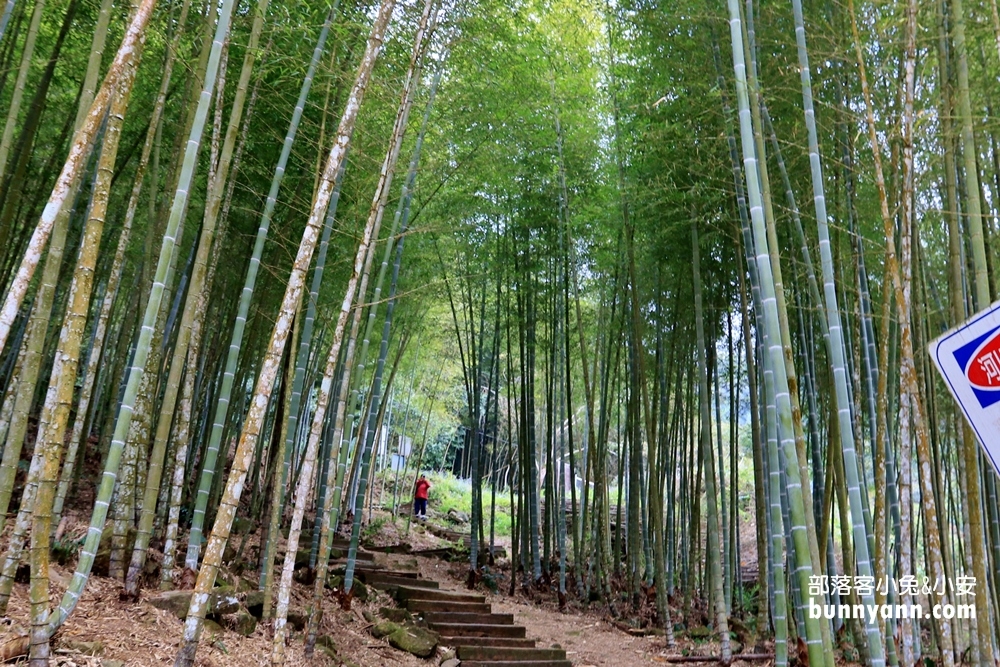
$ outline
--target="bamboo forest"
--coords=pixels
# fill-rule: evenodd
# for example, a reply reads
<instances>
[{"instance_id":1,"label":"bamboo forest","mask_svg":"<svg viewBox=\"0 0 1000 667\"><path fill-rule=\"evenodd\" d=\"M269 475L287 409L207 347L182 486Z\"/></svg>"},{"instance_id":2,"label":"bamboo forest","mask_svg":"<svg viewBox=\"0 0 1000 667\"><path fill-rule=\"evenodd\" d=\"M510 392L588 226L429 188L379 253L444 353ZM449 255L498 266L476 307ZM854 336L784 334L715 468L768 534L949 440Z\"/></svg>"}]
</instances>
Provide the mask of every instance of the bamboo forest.
<instances>
[{"instance_id":1,"label":"bamboo forest","mask_svg":"<svg viewBox=\"0 0 1000 667\"><path fill-rule=\"evenodd\" d=\"M0 662L57 667L320 665L355 667L577 667L669 664L906 667L1000 666L1000 316L1000 168L1000 8L991 0L0 0Z\"/></svg>"}]
</instances>

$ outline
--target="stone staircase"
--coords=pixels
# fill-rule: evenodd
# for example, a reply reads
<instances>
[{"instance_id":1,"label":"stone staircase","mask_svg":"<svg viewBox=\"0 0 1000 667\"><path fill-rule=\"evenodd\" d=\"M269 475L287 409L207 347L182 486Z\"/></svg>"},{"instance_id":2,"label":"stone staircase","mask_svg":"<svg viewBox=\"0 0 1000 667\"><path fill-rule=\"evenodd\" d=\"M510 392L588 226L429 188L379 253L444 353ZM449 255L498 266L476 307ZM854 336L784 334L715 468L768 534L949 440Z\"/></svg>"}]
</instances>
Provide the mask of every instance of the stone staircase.
<instances>
[{"instance_id":1,"label":"stone staircase","mask_svg":"<svg viewBox=\"0 0 1000 667\"><path fill-rule=\"evenodd\" d=\"M438 582L420 578L419 572L411 570L392 570L378 564L373 553L359 548L357 552L354 571L355 577L369 586L392 593L399 586L438 588ZM339 556L330 562L331 571L339 573L346 564L346 555L349 545L348 541L337 538L334 542L333 550L339 552Z\"/></svg>"},{"instance_id":2,"label":"stone staircase","mask_svg":"<svg viewBox=\"0 0 1000 667\"><path fill-rule=\"evenodd\" d=\"M458 531L431 523L426 523L425 530L442 539L461 544L467 550L471 549L471 535L467 532L462 532ZM507 553L505 547L498 545L494 545L493 550L493 554L494 558L507 558ZM490 550L489 542L487 537L487 540L479 545L479 551L481 555L487 554ZM421 555L436 555L435 551L447 551L447 549L439 550L426 550L418 552L413 552Z\"/></svg>"},{"instance_id":3,"label":"stone staircase","mask_svg":"<svg viewBox=\"0 0 1000 667\"><path fill-rule=\"evenodd\" d=\"M371 553L358 550L354 574L367 585L394 595L401 606L426 623L428 628L439 634L442 645L455 647L462 667L573 667L562 648L537 648L535 640L526 638L526 627L514 624L513 613L493 613L484 596L460 591L442 590L437 581L422 578L418 572L407 570L390 570L380 566ZM334 549L342 548L346 554L347 544L335 540ZM331 563L334 568L343 563L338 560Z\"/></svg>"},{"instance_id":4,"label":"stone staircase","mask_svg":"<svg viewBox=\"0 0 1000 667\"><path fill-rule=\"evenodd\" d=\"M457 655L463 667L572 667L572 663L567 659L565 650L553 648L537 648L534 640L526 638L526 627L515 625L513 615L493 613L484 596L452 590L441 590L436 582L415 578L409 582L395 584L395 593L399 602L415 616L422 617L429 627L440 635L442 644L456 647Z\"/></svg>"}]
</instances>

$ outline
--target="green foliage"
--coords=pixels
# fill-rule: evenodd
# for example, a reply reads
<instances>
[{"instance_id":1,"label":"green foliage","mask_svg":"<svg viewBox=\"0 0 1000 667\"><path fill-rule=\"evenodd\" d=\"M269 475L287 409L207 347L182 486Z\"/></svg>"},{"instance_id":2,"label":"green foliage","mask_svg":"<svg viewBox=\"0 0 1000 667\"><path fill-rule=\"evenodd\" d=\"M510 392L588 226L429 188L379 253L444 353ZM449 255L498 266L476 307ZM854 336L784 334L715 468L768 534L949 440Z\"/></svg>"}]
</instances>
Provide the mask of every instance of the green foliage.
<instances>
[{"instance_id":1,"label":"green foliage","mask_svg":"<svg viewBox=\"0 0 1000 667\"><path fill-rule=\"evenodd\" d=\"M65 536L52 540L50 549L52 556L59 565L65 566L75 561L79 549L83 544L83 539L72 539Z\"/></svg>"}]
</instances>

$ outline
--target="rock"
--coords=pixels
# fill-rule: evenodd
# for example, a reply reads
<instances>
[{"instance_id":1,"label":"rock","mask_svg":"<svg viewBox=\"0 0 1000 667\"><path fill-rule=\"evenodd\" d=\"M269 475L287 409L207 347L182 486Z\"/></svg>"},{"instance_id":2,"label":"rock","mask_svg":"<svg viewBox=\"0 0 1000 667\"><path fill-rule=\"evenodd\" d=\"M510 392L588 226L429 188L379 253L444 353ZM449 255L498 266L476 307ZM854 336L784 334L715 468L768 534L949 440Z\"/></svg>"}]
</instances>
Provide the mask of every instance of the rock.
<instances>
[{"instance_id":1,"label":"rock","mask_svg":"<svg viewBox=\"0 0 1000 667\"><path fill-rule=\"evenodd\" d=\"M289 611L287 614L287 623L293 627L296 631L300 631L304 630L308 621L308 614L301 611Z\"/></svg>"},{"instance_id":2,"label":"rock","mask_svg":"<svg viewBox=\"0 0 1000 667\"><path fill-rule=\"evenodd\" d=\"M193 591L166 591L158 593L150 597L148 601L152 606L169 612L181 619L186 618L191 598Z\"/></svg>"},{"instance_id":3,"label":"rock","mask_svg":"<svg viewBox=\"0 0 1000 667\"><path fill-rule=\"evenodd\" d=\"M446 649L439 647L441 650L439 658L442 664L449 660L457 658L457 655L455 649L451 648Z\"/></svg>"},{"instance_id":4,"label":"rock","mask_svg":"<svg viewBox=\"0 0 1000 667\"><path fill-rule=\"evenodd\" d=\"M125 662L120 660L114 659L102 659L100 663L101 667L125 667Z\"/></svg>"},{"instance_id":5,"label":"rock","mask_svg":"<svg viewBox=\"0 0 1000 667\"><path fill-rule=\"evenodd\" d=\"M711 636L712 632L708 627L704 626L697 626L690 629L689 634L690 637L696 639L703 639L707 638Z\"/></svg>"},{"instance_id":6,"label":"rock","mask_svg":"<svg viewBox=\"0 0 1000 667\"><path fill-rule=\"evenodd\" d=\"M61 647L72 651L91 656L98 656L102 654L105 647L103 643L99 641L83 641L67 639L60 642Z\"/></svg>"},{"instance_id":7,"label":"rock","mask_svg":"<svg viewBox=\"0 0 1000 667\"><path fill-rule=\"evenodd\" d=\"M230 617L228 621L233 630L242 636L247 637L251 636L255 632L257 624L257 618L250 612L242 609Z\"/></svg>"},{"instance_id":8,"label":"rock","mask_svg":"<svg viewBox=\"0 0 1000 667\"><path fill-rule=\"evenodd\" d=\"M296 552L295 561L295 569L298 569L302 567L308 567L311 559L311 549L300 549Z\"/></svg>"},{"instance_id":9,"label":"rock","mask_svg":"<svg viewBox=\"0 0 1000 667\"><path fill-rule=\"evenodd\" d=\"M379 610L379 615L383 618L398 623L403 623L412 622L413 618L411 613L407 609L382 607Z\"/></svg>"},{"instance_id":10,"label":"rock","mask_svg":"<svg viewBox=\"0 0 1000 667\"><path fill-rule=\"evenodd\" d=\"M469 517L464 513L454 508L449 510L447 514L448 518L457 523L462 524L468 523Z\"/></svg>"},{"instance_id":11,"label":"rock","mask_svg":"<svg viewBox=\"0 0 1000 667\"><path fill-rule=\"evenodd\" d=\"M216 622L206 618L203 624L203 633L206 638L212 639L223 634L224 632L223 627Z\"/></svg>"},{"instance_id":12,"label":"rock","mask_svg":"<svg viewBox=\"0 0 1000 667\"><path fill-rule=\"evenodd\" d=\"M391 646L408 652L418 657L426 658L433 654L439 639L438 634L420 627L410 626L411 627L400 628L388 636L388 640Z\"/></svg>"},{"instance_id":13,"label":"rock","mask_svg":"<svg viewBox=\"0 0 1000 667\"><path fill-rule=\"evenodd\" d=\"M451 658L440 663L440 667L459 667L460 661L456 658Z\"/></svg>"},{"instance_id":14,"label":"rock","mask_svg":"<svg viewBox=\"0 0 1000 667\"><path fill-rule=\"evenodd\" d=\"M402 629L400 625L391 621L386 620L379 623L372 627L370 631L373 636L377 639L380 639L388 636Z\"/></svg>"},{"instance_id":15,"label":"rock","mask_svg":"<svg viewBox=\"0 0 1000 667\"><path fill-rule=\"evenodd\" d=\"M240 610L241 606L234 589L230 587L220 587L213 590L209 600L210 606L210 613L220 615L233 614Z\"/></svg>"},{"instance_id":16,"label":"rock","mask_svg":"<svg viewBox=\"0 0 1000 667\"><path fill-rule=\"evenodd\" d=\"M357 579L355 579L352 585L353 598L362 602L367 602L369 598L369 592L367 587L364 583Z\"/></svg>"},{"instance_id":17,"label":"rock","mask_svg":"<svg viewBox=\"0 0 1000 667\"><path fill-rule=\"evenodd\" d=\"M147 601L154 607L168 611L180 619L186 619L193 591L189 590L181 590L179 591L164 591L151 596ZM234 613L240 609L239 601L231 589L221 588L209 595L207 614L224 615Z\"/></svg>"},{"instance_id":18,"label":"rock","mask_svg":"<svg viewBox=\"0 0 1000 667\"><path fill-rule=\"evenodd\" d=\"M371 611L367 610L363 610L362 615L366 622L371 623L377 623L378 621L376 616Z\"/></svg>"},{"instance_id":19,"label":"rock","mask_svg":"<svg viewBox=\"0 0 1000 667\"><path fill-rule=\"evenodd\" d=\"M263 615L264 603L265 595L264 591L252 591L245 597L244 605L248 612L258 619L262 619Z\"/></svg>"}]
</instances>

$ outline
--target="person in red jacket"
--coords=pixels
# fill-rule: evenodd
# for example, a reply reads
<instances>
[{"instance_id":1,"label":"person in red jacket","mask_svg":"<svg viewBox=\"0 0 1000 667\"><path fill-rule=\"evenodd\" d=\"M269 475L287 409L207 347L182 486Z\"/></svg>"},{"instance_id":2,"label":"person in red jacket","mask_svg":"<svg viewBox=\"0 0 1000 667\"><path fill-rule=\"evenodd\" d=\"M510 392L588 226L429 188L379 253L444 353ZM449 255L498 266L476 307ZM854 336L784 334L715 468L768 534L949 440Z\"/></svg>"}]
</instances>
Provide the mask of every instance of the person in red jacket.
<instances>
[{"instance_id":1,"label":"person in red jacket","mask_svg":"<svg viewBox=\"0 0 1000 667\"><path fill-rule=\"evenodd\" d=\"M424 475L421 474L415 485L414 504L414 516L420 520L426 521L428 494L431 485Z\"/></svg>"}]
</instances>

